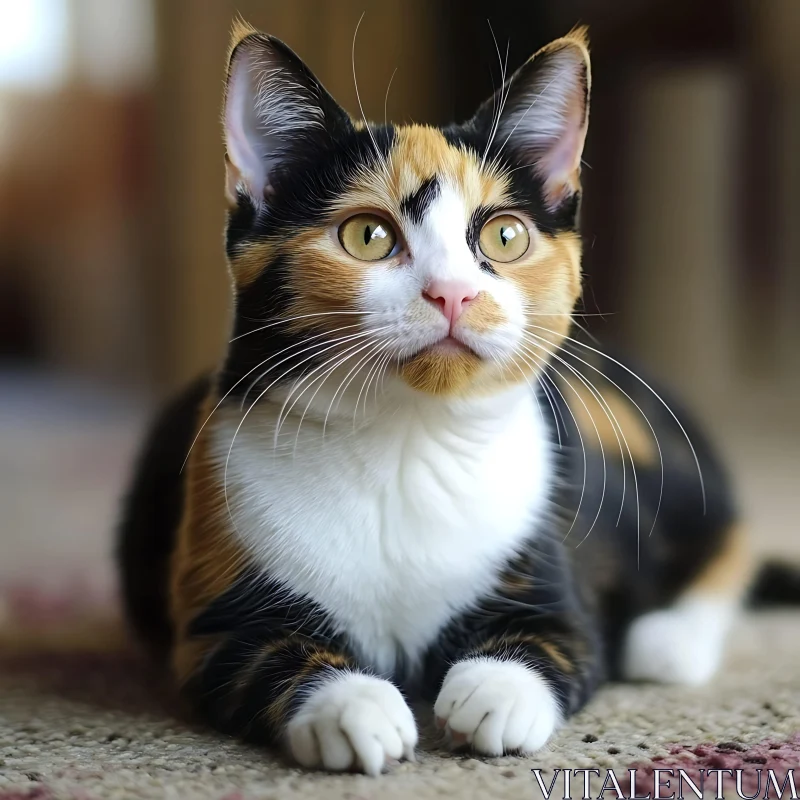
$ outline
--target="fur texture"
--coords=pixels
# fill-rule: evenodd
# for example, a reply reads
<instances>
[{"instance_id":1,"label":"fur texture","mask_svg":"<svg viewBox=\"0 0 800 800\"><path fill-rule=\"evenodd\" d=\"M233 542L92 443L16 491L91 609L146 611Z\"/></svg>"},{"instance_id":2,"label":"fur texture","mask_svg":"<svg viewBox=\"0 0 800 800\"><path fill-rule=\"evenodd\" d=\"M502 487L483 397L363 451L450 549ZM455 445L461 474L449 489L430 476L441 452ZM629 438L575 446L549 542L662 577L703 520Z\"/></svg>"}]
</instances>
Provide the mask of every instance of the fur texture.
<instances>
[{"instance_id":1,"label":"fur texture","mask_svg":"<svg viewBox=\"0 0 800 800\"><path fill-rule=\"evenodd\" d=\"M488 754L541 748L560 721L582 706L608 675L696 683L711 676L748 573L725 476L702 436L670 399L621 361L569 336L573 309L580 292L579 177L591 84L586 32L581 28L536 53L467 123L441 128L354 123L297 57L276 39L239 24L232 44L224 113L230 209L226 248L237 302L232 339L223 365L168 408L145 449L122 522L121 559L124 589L133 626L168 663L177 683L218 729L256 741L284 743L302 766L380 772L390 760L413 756L417 730L403 694L427 696L452 742ZM497 237L489 249L480 245L483 234Z\"/></svg>"}]
</instances>

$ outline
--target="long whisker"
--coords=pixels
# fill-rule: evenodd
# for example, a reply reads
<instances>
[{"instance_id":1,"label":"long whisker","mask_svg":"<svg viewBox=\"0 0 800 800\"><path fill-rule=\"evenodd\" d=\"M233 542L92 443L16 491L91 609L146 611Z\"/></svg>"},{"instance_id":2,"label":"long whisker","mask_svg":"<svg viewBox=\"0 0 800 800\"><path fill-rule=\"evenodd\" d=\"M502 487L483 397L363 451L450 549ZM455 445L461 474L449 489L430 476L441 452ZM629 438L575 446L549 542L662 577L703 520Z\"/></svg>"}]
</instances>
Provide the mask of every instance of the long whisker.
<instances>
[{"instance_id":1,"label":"long whisker","mask_svg":"<svg viewBox=\"0 0 800 800\"><path fill-rule=\"evenodd\" d=\"M500 124L506 101L510 93L511 81L506 84L506 74L510 42L507 45L505 63L501 58L499 46L490 22L489 25L491 33L493 39L500 64L501 72L501 94L500 99L490 133L481 161L481 170L483 170L488 153L492 145Z\"/></svg>"},{"instance_id":2,"label":"long whisker","mask_svg":"<svg viewBox=\"0 0 800 800\"><path fill-rule=\"evenodd\" d=\"M375 384L374 400L377 405L379 386L382 396L385 391L385 387L384 383L386 375L393 359L393 354L391 350L388 350L383 360L379 373L379 377ZM396 344L397 338L391 343L391 347Z\"/></svg>"},{"instance_id":3,"label":"long whisker","mask_svg":"<svg viewBox=\"0 0 800 800\"><path fill-rule=\"evenodd\" d=\"M316 351L312 357L328 351L334 348L341 343L371 335L371 331L359 331L359 332L331 339L326 338L322 341L291 354L275 364L263 372L251 382L243 396L241 406L243 408L249 394L258 383L262 380L266 373L283 363L312 350ZM309 338L314 339L319 339L327 336L330 334L324 333ZM384 329L387 326L382 326L378 329ZM305 361L301 361L300 364L305 363Z\"/></svg>"},{"instance_id":4,"label":"long whisker","mask_svg":"<svg viewBox=\"0 0 800 800\"><path fill-rule=\"evenodd\" d=\"M637 471L635 463L623 429L601 392L576 369L566 361L548 348L533 341L533 337L547 344L552 344L542 337L525 333L527 339L561 363L576 376L600 405L601 409L609 420L620 450L622 465L622 473L623 485L617 524L619 525L624 507L627 479L625 464L625 454L622 448L623 440L630 460L634 484L637 514L637 566L639 562L640 534L640 500ZM581 545L588 537L588 532L585 537L577 546ZM598 440L602 451L602 443L598 433ZM596 431L597 429L593 419L589 414Z\"/></svg>"},{"instance_id":5,"label":"long whisker","mask_svg":"<svg viewBox=\"0 0 800 800\"><path fill-rule=\"evenodd\" d=\"M235 442L239 432L244 424L251 411L268 392L272 387L290 373L294 367L290 368L268 385L258 396L243 415L234 433L226 456L223 480L223 486L226 508L231 521L236 531L236 527L229 501L227 479L230 459ZM324 367L340 354L335 354L317 369ZM348 346L348 350L357 347L358 344Z\"/></svg>"},{"instance_id":6,"label":"long whisker","mask_svg":"<svg viewBox=\"0 0 800 800\"><path fill-rule=\"evenodd\" d=\"M652 536L658 519L663 499L665 476L665 468L662 448L656 431L646 413L631 395L621 386L600 369L571 351L560 348L572 358L589 367L600 375L624 396L637 410L651 432L658 454L660 469L660 479L659 494L648 537Z\"/></svg>"},{"instance_id":7,"label":"long whisker","mask_svg":"<svg viewBox=\"0 0 800 800\"><path fill-rule=\"evenodd\" d=\"M586 336L594 342L599 346L600 344L599 340L590 332L586 326L580 324L577 320L573 319L573 325L577 328Z\"/></svg>"},{"instance_id":8,"label":"long whisker","mask_svg":"<svg viewBox=\"0 0 800 800\"><path fill-rule=\"evenodd\" d=\"M543 426L546 426L543 409L539 400L538 393L533 387L524 371L519 365L513 353L509 353L509 359L513 365L514 365L530 388L535 399L538 412ZM556 420L556 428L558 432L559 445L560 449L563 446L561 440L560 432L554 410L553 411L554 420ZM538 374L537 377L537 381L541 385Z\"/></svg>"},{"instance_id":9,"label":"long whisker","mask_svg":"<svg viewBox=\"0 0 800 800\"><path fill-rule=\"evenodd\" d=\"M355 55L356 42L359 29L365 15L367 11L364 11L358 21L354 34L351 51L351 60L355 91L359 108L364 125L371 140L376 154L383 167L385 173L388 179L390 173L388 164L384 156L379 147L364 113L356 76Z\"/></svg>"},{"instance_id":10,"label":"long whisker","mask_svg":"<svg viewBox=\"0 0 800 800\"><path fill-rule=\"evenodd\" d=\"M266 395L270 388L291 372L291 367L285 371L262 391L243 415L233 435L226 457L223 478L223 490L226 507L229 518L234 529L238 531L232 512L228 492L228 485L227 478L230 459L235 442L239 432L250 413L264 395Z\"/></svg>"},{"instance_id":11,"label":"long whisker","mask_svg":"<svg viewBox=\"0 0 800 800\"><path fill-rule=\"evenodd\" d=\"M340 402L349 386L362 370L366 367L368 368L354 406L353 417L353 431L355 432L357 420L357 415L360 398L370 374L380 360L386 341L379 342L364 356L359 361L356 365L345 378L344 384L337 389L336 395L341 391Z\"/></svg>"},{"instance_id":12,"label":"long whisker","mask_svg":"<svg viewBox=\"0 0 800 800\"><path fill-rule=\"evenodd\" d=\"M369 369L363 383L355 404L353 419L354 429L356 424L356 418L360 401L363 393L364 400L363 405L363 413L365 420L367 415L367 400L373 379L377 379L378 374L384 360L387 356L391 359L391 347L398 337L394 338L383 343L383 349L379 352L374 364Z\"/></svg>"},{"instance_id":13,"label":"long whisker","mask_svg":"<svg viewBox=\"0 0 800 800\"><path fill-rule=\"evenodd\" d=\"M585 445L580 427L574 414L560 387L550 379L553 386L560 396L573 420L581 448L583 464L583 477L579 501L571 524L564 537L564 541L568 538L578 520L585 496L588 476L588 459ZM529 348L522 344L522 348L528 357L520 352L520 356L528 363L543 370L546 375L547 361L539 355L532 352ZM550 366L575 392L574 387L566 380L557 368ZM605 475L604 473L603 497L605 493ZM602 497L600 507L602 509ZM536 359L532 363L531 359ZM599 518L599 509L597 515Z\"/></svg>"},{"instance_id":14,"label":"long whisker","mask_svg":"<svg viewBox=\"0 0 800 800\"><path fill-rule=\"evenodd\" d=\"M506 361L510 361L520 374L528 385L536 402L537 409L539 413L543 426L546 426L544 415L537 391L533 387L524 371L519 365L513 353L509 353L506 359L495 359L502 364ZM545 394L550 405L555 423L558 439L559 448L563 447L561 436L561 430L558 423L558 419L550 396L545 391ZM544 385L537 373L536 378L538 384L544 391Z\"/></svg>"},{"instance_id":15,"label":"long whisker","mask_svg":"<svg viewBox=\"0 0 800 800\"><path fill-rule=\"evenodd\" d=\"M557 414L564 432L568 436L567 427L562 413L559 406L554 406L554 401L551 393L552 389L548 387L548 383L554 386L553 380L547 372L544 372L540 381L542 388L546 395L551 406ZM559 433L559 443L562 441Z\"/></svg>"},{"instance_id":16,"label":"long whisker","mask_svg":"<svg viewBox=\"0 0 800 800\"><path fill-rule=\"evenodd\" d=\"M321 333L301 342L294 343L263 360L238 379L219 400L202 424L196 434L191 444L181 467L180 473L182 473L194 447L202 432L214 414L231 393L251 374L274 358L294 348L305 344L312 339L317 339L329 335L329 333ZM356 324L336 328L333 332L359 326ZM245 399L252 389L254 384L251 384L245 394ZM265 371L256 381L256 384L266 373ZM284 362L278 362L275 367ZM297 355L305 351L300 351Z\"/></svg>"},{"instance_id":17,"label":"long whisker","mask_svg":"<svg viewBox=\"0 0 800 800\"><path fill-rule=\"evenodd\" d=\"M554 81L555 77L548 82L548 83L534 99L514 126L505 139L495 155L493 159L492 165L495 166L499 163L499 159L506 145L516 130L533 107L544 94Z\"/></svg>"},{"instance_id":18,"label":"long whisker","mask_svg":"<svg viewBox=\"0 0 800 800\"><path fill-rule=\"evenodd\" d=\"M603 483L600 503L596 514L586 536L590 534L594 528L599 518L605 498L607 486L607 464L605 452L600 434L591 412L580 394L570 380L554 365L550 363L550 368L554 370L564 382L572 391L576 398L584 408L597 436L598 441L600 448L603 465ZM533 352L524 345L520 345L532 356L534 356ZM575 419L576 430L580 432L580 426ZM539 356L545 365L548 360ZM553 355L540 347L547 355ZM568 408L571 406L565 401Z\"/></svg>"},{"instance_id":19,"label":"long whisker","mask_svg":"<svg viewBox=\"0 0 800 800\"><path fill-rule=\"evenodd\" d=\"M298 320L312 318L327 316L350 315L360 316L379 313L380 312L362 311L336 311L332 312L321 312L306 314L275 320L265 325L238 335L229 340L229 344L248 336L254 334L275 326Z\"/></svg>"},{"instance_id":20,"label":"long whisker","mask_svg":"<svg viewBox=\"0 0 800 800\"><path fill-rule=\"evenodd\" d=\"M305 389L298 395L288 410L285 410L294 390L308 381L311 377L324 369L330 362L330 359L322 365L318 366L302 377L297 385L292 387L282 407L278 417L274 440L276 446L282 425L299 399L316 380L307 385ZM333 365L331 372L340 366L340 365L372 344L373 340L371 339L365 343L359 341L347 348L343 353L335 354L334 358L341 354L342 358ZM317 391L321 388L321 384Z\"/></svg>"},{"instance_id":21,"label":"long whisker","mask_svg":"<svg viewBox=\"0 0 800 800\"><path fill-rule=\"evenodd\" d=\"M648 536L652 535L662 503L665 477L665 471L663 455L657 433L648 417L640 406L631 395L599 368L589 362L582 359L575 353L565 350L573 358L585 364L602 376L631 402L645 421L652 434L658 451L661 475L659 497L653 522ZM630 370L621 365L624 369L642 382L657 398L667 409L680 427L694 455L703 492L704 512L705 514L705 491L702 474L698 460L688 436L678 420L662 399L641 379ZM582 346L615 362L615 360L609 356L586 345L570 337L565 337L569 344ZM550 332L549 330L540 326L531 326Z\"/></svg>"},{"instance_id":22,"label":"long whisker","mask_svg":"<svg viewBox=\"0 0 800 800\"><path fill-rule=\"evenodd\" d=\"M372 357L381 348L381 342L378 342L372 349L367 352L347 374L342 380L334 393L327 410L325 416L322 435L324 439L326 433L329 416L339 394L344 392L360 369L365 361Z\"/></svg>"},{"instance_id":23,"label":"long whisker","mask_svg":"<svg viewBox=\"0 0 800 800\"><path fill-rule=\"evenodd\" d=\"M617 365L647 388L651 393L667 411L678 426L690 449L700 481L703 502L704 516L707 510L706 492L704 479L698 456L694 446L686 430L672 409L655 389L639 375L622 363L605 353L570 337L565 337L565 339L606 359Z\"/></svg>"},{"instance_id":24,"label":"long whisker","mask_svg":"<svg viewBox=\"0 0 800 800\"><path fill-rule=\"evenodd\" d=\"M533 345L546 352L549 356L565 366L588 390L592 396L598 403L611 424L618 445L623 466L622 478L623 482L619 512L617 520L618 526L624 507L627 478L625 467L625 455L619 433L621 433L627 448L627 441L613 411L603 396L585 376L557 354L541 343L548 345L552 344L547 340L530 333L524 333L525 338ZM631 459L631 465L634 471L634 482L636 483L635 466L628 447L628 454ZM637 492L637 506L638 504L638 490Z\"/></svg>"},{"instance_id":25,"label":"long whisker","mask_svg":"<svg viewBox=\"0 0 800 800\"><path fill-rule=\"evenodd\" d=\"M393 72L390 78L387 88L385 96L384 109L384 125L388 125L388 115L387 111L388 107L388 99L391 87L398 68L396 67Z\"/></svg>"},{"instance_id":26,"label":"long whisker","mask_svg":"<svg viewBox=\"0 0 800 800\"><path fill-rule=\"evenodd\" d=\"M567 317L574 318L599 317L604 318L609 316L613 316L616 312L549 312L535 311L539 307L530 303L523 302L521 305L525 311L527 316L540 317Z\"/></svg>"},{"instance_id":27,"label":"long whisker","mask_svg":"<svg viewBox=\"0 0 800 800\"><path fill-rule=\"evenodd\" d=\"M295 439L295 450L298 441L300 429L303 420L312 403L326 381L335 371L347 361L356 356L366 348L375 348L375 342L371 340L354 352L348 355L339 361L327 372L308 402L301 417L297 432ZM361 358L353 368L347 374L349 375L373 352L370 350L367 355ZM290 413L294 405L310 386L320 378L318 378L310 384L298 397L287 412L286 417ZM325 429L323 425L323 440L324 442ZM335 400L336 394L333 395ZM339 390L337 387L337 394Z\"/></svg>"},{"instance_id":28,"label":"long whisker","mask_svg":"<svg viewBox=\"0 0 800 800\"><path fill-rule=\"evenodd\" d=\"M351 358L356 356L359 352L356 352L342 360L329 369L321 379L317 378L307 388L318 380L320 380L319 385L306 404L298 424L294 444L293 453L295 455L303 422L307 413L314 401L314 400L328 378L332 375L339 366ZM287 413L289 414L294 406L294 403ZM303 394L305 391L299 395L297 399Z\"/></svg>"}]
</instances>

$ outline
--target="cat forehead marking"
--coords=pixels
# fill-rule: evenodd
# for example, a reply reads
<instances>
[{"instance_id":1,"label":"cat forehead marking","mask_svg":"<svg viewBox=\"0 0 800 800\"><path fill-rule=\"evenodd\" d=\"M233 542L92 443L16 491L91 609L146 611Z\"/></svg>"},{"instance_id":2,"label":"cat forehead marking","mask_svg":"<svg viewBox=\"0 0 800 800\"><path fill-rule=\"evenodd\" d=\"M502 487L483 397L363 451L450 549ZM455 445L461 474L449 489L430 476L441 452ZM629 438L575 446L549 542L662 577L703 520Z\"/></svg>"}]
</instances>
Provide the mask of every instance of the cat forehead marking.
<instances>
[{"instance_id":1,"label":"cat forehead marking","mask_svg":"<svg viewBox=\"0 0 800 800\"><path fill-rule=\"evenodd\" d=\"M401 212L406 211L411 202L412 221L418 222L423 210L415 200L423 201L426 208L436 199L444 185L449 186L462 197L466 209L470 211L480 206L508 204L509 180L491 163L482 164L482 158L473 151L450 143L439 129L427 126L411 125L397 128L394 144L390 151L388 162L392 184Z\"/></svg>"}]
</instances>

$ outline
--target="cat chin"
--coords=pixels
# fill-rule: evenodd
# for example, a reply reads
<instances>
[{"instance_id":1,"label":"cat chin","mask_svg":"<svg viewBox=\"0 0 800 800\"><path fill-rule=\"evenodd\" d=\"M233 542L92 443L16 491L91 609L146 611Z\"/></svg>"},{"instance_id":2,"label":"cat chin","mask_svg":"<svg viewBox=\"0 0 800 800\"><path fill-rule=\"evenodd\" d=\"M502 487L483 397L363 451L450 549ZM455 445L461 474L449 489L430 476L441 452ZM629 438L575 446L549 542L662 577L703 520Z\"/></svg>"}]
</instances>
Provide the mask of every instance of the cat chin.
<instances>
[{"instance_id":1,"label":"cat chin","mask_svg":"<svg viewBox=\"0 0 800 800\"><path fill-rule=\"evenodd\" d=\"M465 346L444 340L434 345L424 349L403 364L399 374L412 389L436 395L452 395L468 393L471 386L476 384L484 367L483 359Z\"/></svg>"}]
</instances>

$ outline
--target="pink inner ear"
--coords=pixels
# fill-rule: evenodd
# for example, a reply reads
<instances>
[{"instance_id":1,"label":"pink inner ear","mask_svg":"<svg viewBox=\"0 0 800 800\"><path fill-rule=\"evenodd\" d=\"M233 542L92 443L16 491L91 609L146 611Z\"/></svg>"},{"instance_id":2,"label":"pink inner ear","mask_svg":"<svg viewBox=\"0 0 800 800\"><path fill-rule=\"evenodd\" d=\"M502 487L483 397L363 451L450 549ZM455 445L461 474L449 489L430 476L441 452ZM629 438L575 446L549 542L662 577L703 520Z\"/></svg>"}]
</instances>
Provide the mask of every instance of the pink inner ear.
<instances>
[{"instance_id":1,"label":"pink inner ear","mask_svg":"<svg viewBox=\"0 0 800 800\"><path fill-rule=\"evenodd\" d=\"M255 109L256 103L249 75L249 66L246 55L241 55L232 66L231 77L228 84L224 119L226 146L232 174L228 179L228 191L234 190L239 183L243 183L249 194L256 199L263 196L266 180L266 167L259 149L260 136Z\"/></svg>"},{"instance_id":2,"label":"pink inner ear","mask_svg":"<svg viewBox=\"0 0 800 800\"><path fill-rule=\"evenodd\" d=\"M547 203L557 205L569 194L577 189L581 154L585 137L588 111L586 85L589 79L586 51L574 43L568 43L554 50L535 56L533 60L534 73L517 108L507 117L506 124L510 129L509 137L515 141L514 145L544 181Z\"/></svg>"},{"instance_id":3,"label":"pink inner ear","mask_svg":"<svg viewBox=\"0 0 800 800\"><path fill-rule=\"evenodd\" d=\"M563 132L538 159L537 171L545 180L545 188L548 202L556 204L576 188L581 156L585 137L584 113L581 102L571 99L564 122Z\"/></svg>"}]
</instances>

